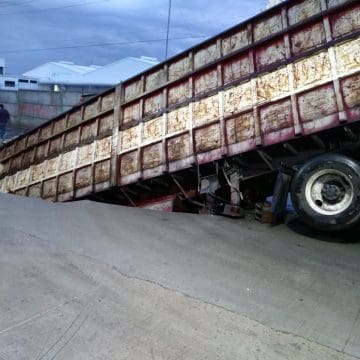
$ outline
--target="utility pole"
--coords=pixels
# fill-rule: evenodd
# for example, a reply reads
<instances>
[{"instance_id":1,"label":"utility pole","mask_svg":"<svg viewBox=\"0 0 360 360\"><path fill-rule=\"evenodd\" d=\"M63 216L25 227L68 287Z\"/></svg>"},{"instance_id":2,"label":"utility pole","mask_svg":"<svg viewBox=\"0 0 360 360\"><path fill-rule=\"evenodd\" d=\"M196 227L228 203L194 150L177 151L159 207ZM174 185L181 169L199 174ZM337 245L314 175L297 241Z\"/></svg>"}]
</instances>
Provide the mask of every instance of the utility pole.
<instances>
[{"instance_id":1,"label":"utility pole","mask_svg":"<svg viewBox=\"0 0 360 360\"><path fill-rule=\"evenodd\" d=\"M167 23L167 30L166 41L165 56L165 60L167 59L168 55L168 48L169 36L170 24L171 8L171 4L172 0L169 0L168 16Z\"/></svg>"}]
</instances>

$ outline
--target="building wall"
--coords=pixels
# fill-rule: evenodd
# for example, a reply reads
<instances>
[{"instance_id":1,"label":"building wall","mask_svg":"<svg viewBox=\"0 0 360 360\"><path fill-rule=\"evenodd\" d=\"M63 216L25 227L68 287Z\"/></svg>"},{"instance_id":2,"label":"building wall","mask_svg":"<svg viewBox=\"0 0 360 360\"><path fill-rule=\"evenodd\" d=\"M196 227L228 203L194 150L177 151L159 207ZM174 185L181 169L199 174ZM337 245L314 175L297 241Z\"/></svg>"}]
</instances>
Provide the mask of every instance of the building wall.
<instances>
[{"instance_id":1,"label":"building wall","mask_svg":"<svg viewBox=\"0 0 360 360\"><path fill-rule=\"evenodd\" d=\"M13 137L35 127L68 110L75 105L80 103L83 95L83 89L77 89L75 88L71 91L36 90L18 89L17 91L11 90L0 90L0 101L10 113L11 117L11 122L8 127L7 137Z\"/></svg>"},{"instance_id":2,"label":"building wall","mask_svg":"<svg viewBox=\"0 0 360 360\"><path fill-rule=\"evenodd\" d=\"M3 103L10 113L12 117L12 125L22 127L32 128L39 125L45 121L67 110L79 102L81 94L79 93L68 93L32 90L19 90L17 91L0 91L0 102Z\"/></svg>"},{"instance_id":3,"label":"building wall","mask_svg":"<svg viewBox=\"0 0 360 360\"><path fill-rule=\"evenodd\" d=\"M50 87L44 87L38 84L38 81L35 79L24 78L15 76L11 76L3 75L0 74L0 90L3 90L16 91L20 89L36 90L43 89L47 89Z\"/></svg>"},{"instance_id":4,"label":"building wall","mask_svg":"<svg viewBox=\"0 0 360 360\"><path fill-rule=\"evenodd\" d=\"M4 75L5 73L5 60L2 58L0 58L0 75Z\"/></svg>"}]
</instances>

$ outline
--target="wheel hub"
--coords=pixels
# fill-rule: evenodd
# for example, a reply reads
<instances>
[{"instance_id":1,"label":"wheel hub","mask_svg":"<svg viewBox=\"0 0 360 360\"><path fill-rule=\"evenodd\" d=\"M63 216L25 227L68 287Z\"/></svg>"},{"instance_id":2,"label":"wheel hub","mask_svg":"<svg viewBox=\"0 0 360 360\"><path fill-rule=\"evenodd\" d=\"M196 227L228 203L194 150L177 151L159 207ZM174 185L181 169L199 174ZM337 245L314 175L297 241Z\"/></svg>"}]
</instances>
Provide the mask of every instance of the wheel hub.
<instances>
[{"instance_id":1,"label":"wheel hub","mask_svg":"<svg viewBox=\"0 0 360 360\"><path fill-rule=\"evenodd\" d=\"M314 173L307 182L305 188L305 196L308 203L311 208L318 213L325 215L336 215L346 210L351 204L354 194L353 188L351 182L346 174L334 169L324 169Z\"/></svg>"},{"instance_id":2,"label":"wheel hub","mask_svg":"<svg viewBox=\"0 0 360 360\"><path fill-rule=\"evenodd\" d=\"M337 184L325 183L323 187L321 194L324 200L330 203L334 203L338 202L342 200L344 196L344 187L340 185L342 184Z\"/></svg>"}]
</instances>

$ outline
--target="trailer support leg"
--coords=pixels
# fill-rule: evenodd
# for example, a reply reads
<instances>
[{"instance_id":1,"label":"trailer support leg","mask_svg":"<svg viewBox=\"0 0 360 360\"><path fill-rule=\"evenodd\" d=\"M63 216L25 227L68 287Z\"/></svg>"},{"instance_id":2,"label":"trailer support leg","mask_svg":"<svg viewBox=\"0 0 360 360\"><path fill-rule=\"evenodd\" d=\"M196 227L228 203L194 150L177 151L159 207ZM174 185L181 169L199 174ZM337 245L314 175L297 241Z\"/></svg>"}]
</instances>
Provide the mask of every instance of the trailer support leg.
<instances>
[{"instance_id":1,"label":"trailer support leg","mask_svg":"<svg viewBox=\"0 0 360 360\"><path fill-rule=\"evenodd\" d=\"M240 189L240 183L241 173L238 168L232 168L231 174L227 175L225 169L222 170L230 188L230 204L225 204L223 212L223 215L229 216L231 217L240 218L244 217L244 210L240 207L242 199L242 195Z\"/></svg>"},{"instance_id":2,"label":"trailer support leg","mask_svg":"<svg viewBox=\"0 0 360 360\"><path fill-rule=\"evenodd\" d=\"M231 205L238 206L240 206L241 201L240 184L239 180L240 176L240 172L237 170L233 172L229 177L231 185L231 192L230 199Z\"/></svg>"}]
</instances>

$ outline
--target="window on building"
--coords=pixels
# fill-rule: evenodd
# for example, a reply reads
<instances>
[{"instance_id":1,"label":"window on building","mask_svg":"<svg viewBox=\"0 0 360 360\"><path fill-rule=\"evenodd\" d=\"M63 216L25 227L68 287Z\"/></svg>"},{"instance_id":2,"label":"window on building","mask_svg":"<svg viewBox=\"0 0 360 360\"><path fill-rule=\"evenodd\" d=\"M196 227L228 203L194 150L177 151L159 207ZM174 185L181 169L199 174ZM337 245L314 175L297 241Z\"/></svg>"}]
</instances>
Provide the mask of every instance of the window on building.
<instances>
[{"instance_id":1,"label":"window on building","mask_svg":"<svg viewBox=\"0 0 360 360\"><path fill-rule=\"evenodd\" d=\"M28 83L29 81L30 80L22 79L17 80L21 83Z\"/></svg>"},{"instance_id":2,"label":"window on building","mask_svg":"<svg viewBox=\"0 0 360 360\"><path fill-rule=\"evenodd\" d=\"M15 81L13 81L5 80L5 87L15 87Z\"/></svg>"},{"instance_id":3,"label":"window on building","mask_svg":"<svg viewBox=\"0 0 360 360\"><path fill-rule=\"evenodd\" d=\"M0 67L0 75L4 75L4 68L2 67Z\"/></svg>"},{"instance_id":4,"label":"window on building","mask_svg":"<svg viewBox=\"0 0 360 360\"><path fill-rule=\"evenodd\" d=\"M35 80L30 80L30 83L33 84L37 84L37 81Z\"/></svg>"}]
</instances>

